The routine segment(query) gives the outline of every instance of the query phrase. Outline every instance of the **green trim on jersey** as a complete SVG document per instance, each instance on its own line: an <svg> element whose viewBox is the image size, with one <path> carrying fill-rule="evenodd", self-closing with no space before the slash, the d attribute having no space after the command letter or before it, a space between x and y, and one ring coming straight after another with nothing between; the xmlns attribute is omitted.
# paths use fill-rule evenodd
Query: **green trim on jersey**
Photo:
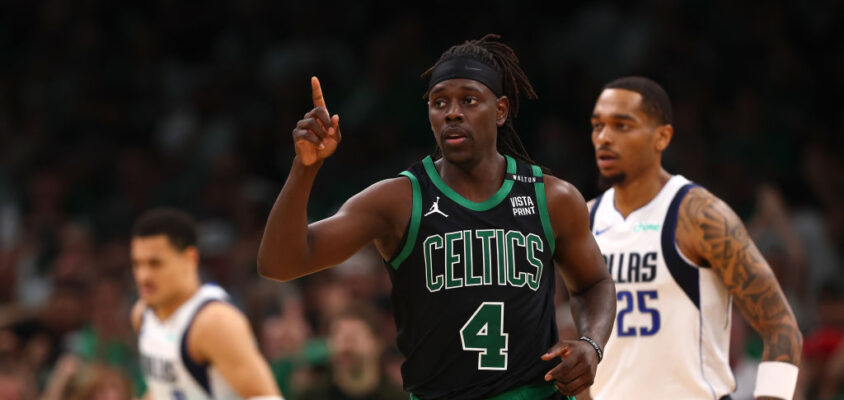
<svg viewBox="0 0 844 400"><path fill-rule="evenodd" d="M483 202L479 203L466 199L445 184L435 167L432 157L428 156L423 161L424 167L432 183L445 195L460 205L468 209L475 211L487 211L498 205L509 193L513 186L514 181L506 176L502 185L498 191L491 197ZM516 173L516 162L512 157L505 155L507 162L506 173L511 175Z"/></svg>
<svg viewBox="0 0 844 400"><path fill-rule="evenodd" d="M557 391L557 390L553 382L542 382L544 383L530 384L521 386L500 394L487 399L488 400L529 400L544 399L549 397ZM410 400L420 400L416 396L411 393L410 396ZM571 400L575 400L574 396L566 396L567 399Z"/></svg>
<svg viewBox="0 0 844 400"><path fill-rule="evenodd" d="M540 218L546 238L546 240L550 246L550 253L553 255L555 251L555 237L550 222L545 193L545 188L544 181L539 181L534 184L535 186ZM543 175L541 168L535 165L531 165L534 177L542 177Z"/></svg>
<svg viewBox="0 0 844 400"><path fill-rule="evenodd" d="M415 244L421 219L422 203L421 192L418 180L410 171L402 171L399 175L405 176L410 179L412 186L412 204L411 217L406 236L406 240L401 251L394 259L390 261L390 265L396 270L400 267L401 263L410 255Z"/></svg>

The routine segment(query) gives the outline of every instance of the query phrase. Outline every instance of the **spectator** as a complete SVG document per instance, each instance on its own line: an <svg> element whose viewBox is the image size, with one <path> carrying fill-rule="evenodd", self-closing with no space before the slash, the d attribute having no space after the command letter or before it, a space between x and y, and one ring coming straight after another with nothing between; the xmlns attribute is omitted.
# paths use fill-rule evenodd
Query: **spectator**
<svg viewBox="0 0 844 400"><path fill-rule="evenodd" d="M0 360L0 399L9 400L34 400L36 394L34 382L32 376L24 369L16 366L8 360Z"/></svg>
<svg viewBox="0 0 844 400"><path fill-rule="evenodd" d="M331 353L330 366L328 375L318 382L313 387L301 394L300 399L316 399L337 400L358 399L377 400L406 399L408 395L395 387L391 386L385 375L382 360L385 344L379 333L378 317L371 309L361 305L351 306L333 317L330 322L329 345Z"/></svg>
<svg viewBox="0 0 844 400"><path fill-rule="evenodd" d="M128 377L121 370L98 363L87 364L77 357L72 355L65 355L57 362L40 400L132 400L132 386Z"/></svg>

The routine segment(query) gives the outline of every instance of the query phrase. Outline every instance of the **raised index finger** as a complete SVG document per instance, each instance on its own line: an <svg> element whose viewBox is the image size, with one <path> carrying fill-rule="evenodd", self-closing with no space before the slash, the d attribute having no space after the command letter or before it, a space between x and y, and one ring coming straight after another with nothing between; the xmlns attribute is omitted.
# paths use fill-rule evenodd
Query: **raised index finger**
<svg viewBox="0 0 844 400"><path fill-rule="evenodd" d="M311 79L312 93L312 98L314 107L321 107L327 110L327 109L321 88L319 81L317 77L313 76Z"/></svg>

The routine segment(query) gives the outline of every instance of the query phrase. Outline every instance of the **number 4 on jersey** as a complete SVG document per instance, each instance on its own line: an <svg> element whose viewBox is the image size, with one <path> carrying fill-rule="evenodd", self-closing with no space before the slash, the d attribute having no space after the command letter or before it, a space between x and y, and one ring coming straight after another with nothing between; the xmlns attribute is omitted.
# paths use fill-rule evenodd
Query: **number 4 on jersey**
<svg viewBox="0 0 844 400"><path fill-rule="evenodd" d="M507 370L508 334L503 332L504 320L504 302L483 302L460 330L460 336L463 350L480 352L478 356L478 370Z"/></svg>

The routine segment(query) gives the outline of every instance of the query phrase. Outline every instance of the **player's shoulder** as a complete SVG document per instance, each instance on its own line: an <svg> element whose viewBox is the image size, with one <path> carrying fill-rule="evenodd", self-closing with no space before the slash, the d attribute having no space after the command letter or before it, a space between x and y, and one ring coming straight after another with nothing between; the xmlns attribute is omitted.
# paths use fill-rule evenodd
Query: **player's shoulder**
<svg viewBox="0 0 844 400"><path fill-rule="evenodd" d="M546 198L550 207L554 205L571 206L575 205L579 207L583 205L585 201L579 190L572 184L558 177L544 173L543 178L545 185L545 192Z"/></svg>
<svg viewBox="0 0 844 400"><path fill-rule="evenodd" d="M543 178L545 185L545 190L547 209L552 229L557 237L569 237L573 234L577 234L585 229L588 231L588 210L586 207L584 198L575 186L568 182L560 178L550 175L545 174Z"/></svg>
<svg viewBox="0 0 844 400"><path fill-rule="evenodd" d="M700 222L715 217L720 217L729 219L738 218L730 206L724 201L702 186L696 185L691 187L680 203L679 212L679 218L696 222Z"/></svg>
<svg viewBox="0 0 844 400"><path fill-rule="evenodd" d="M401 175L395 177L383 179L372 184L370 188L375 191L383 192L386 194L401 194L395 191L410 191L412 188L411 180L407 176Z"/></svg>
<svg viewBox="0 0 844 400"><path fill-rule="evenodd" d="M404 199L409 201L412 197L412 188L411 181L402 175L394 178L383 179L372 184L351 198L347 203L348 206L357 208L363 207L379 209L386 205L393 204Z"/></svg>
<svg viewBox="0 0 844 400"><path fill-rule="evenodd" d="M413 197L413 191L410 180L402 176L386 179L376 182L346 201L339 212L346 214L365 215L385 222L391 226L407 220L411 212Z"/></svg>
<svg viewBox="0 0 844 400"><path fill-rule="evenodd" d="M694 185L683 198L679 207L675 232L675 238L681 251L695 262L700 264L705 262L702 258L706 251L702 243L712 240L719 240L743 230L743 222L727 203L703 187Z"/></svg>
<svg viewBox="0 0 844 400"><path fill-rule="evenodd" d="M233 305L223 300L211 300L197 311L192 323L191 330L200 333L208 331L216 331L220 329L224 329L229 326L248 323L244 314L237 308Z"/></svg>
<svg viewBox="0 0 844 400"><path fill-rule="evenodd" d="M230 303L220 300L212 300L200 308L195 315L188 332L188 348L192 358L198 362L207 362L223 352L232 351L232 347L241 342L253 342L252 334L248 319L242 312Z"/></svg>

